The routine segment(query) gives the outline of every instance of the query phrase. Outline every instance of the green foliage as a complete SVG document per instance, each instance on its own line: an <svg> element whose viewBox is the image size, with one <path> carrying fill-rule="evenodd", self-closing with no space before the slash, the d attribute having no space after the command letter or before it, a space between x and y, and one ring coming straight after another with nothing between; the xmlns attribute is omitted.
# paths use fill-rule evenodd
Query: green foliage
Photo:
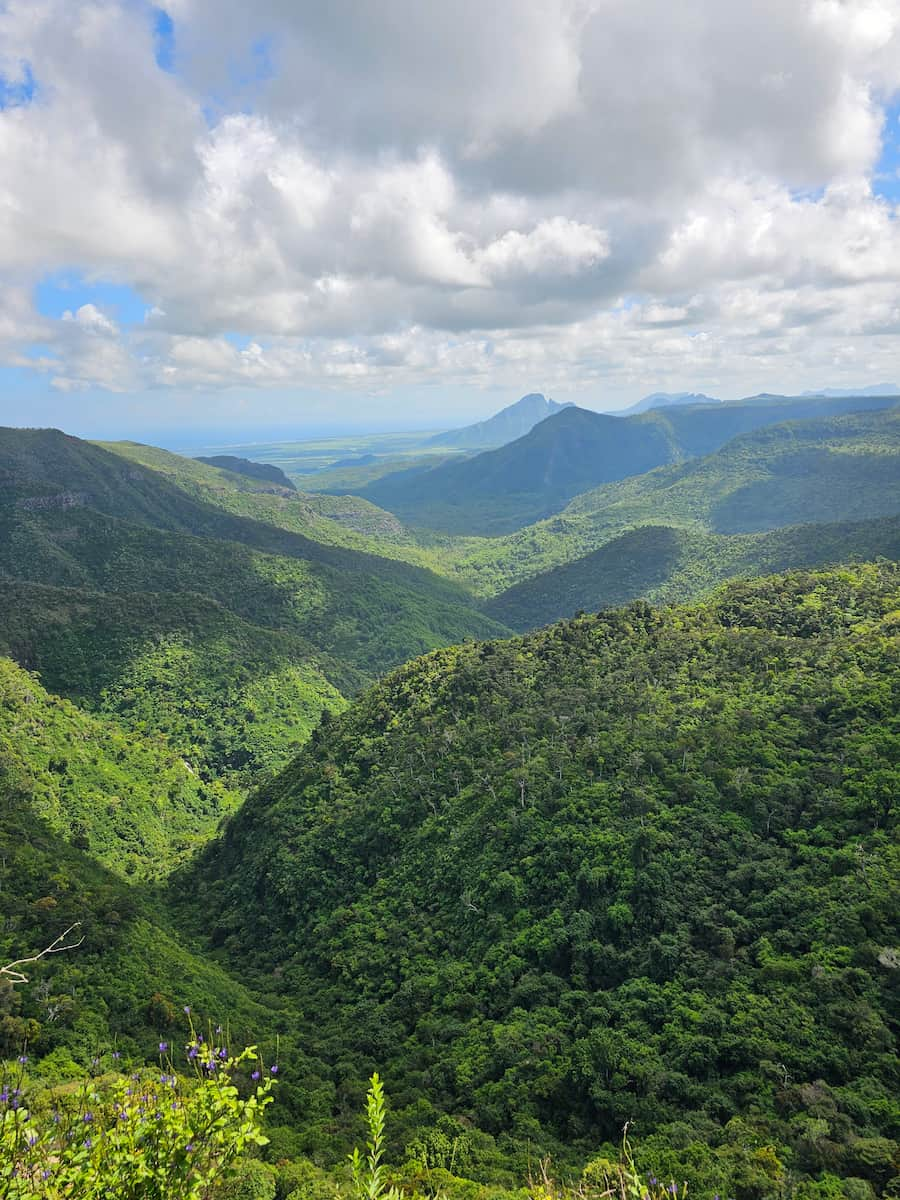
<svg viewBox="0 0 900 1200"><path fill-rule="evenodd" d="M162 1070L125 1075L109 1073L43 1092L29 1086L22 1057L18 1069L8 1064L0 1097L0 1196L5 1200L75 1200L203 1200L214 1193L249 1200L271 1200L275 1188L246 1188L239 1176L236 1188L219 1193L218 1184L237 1172L240 1159L249 1149L267 1143L261 1128L262 1113L271 1100L272 1076L241 1090L239 1082L258 1061L254 1047L232 1057L215 1045L203 1048L209 1059L198 1060L196 1039L189 1048L194 1068L192 1079L174 1073L166 1042L160 1043Z"/></svg>
<svg viewBox="0 0 900 1200"><path fill-rule="evenodd" d="M0 982L0 1059L19 1054L25 1042L43 1078L54 1080L68 1079L76 1063L85 1068L103 1046L116 1045L124 1053L139 1059L154 1052L160 1035L177 1037L183 1004L189 1000L209 1011L228 1012L235 1036L245 1040L271 1034L273 1022L282 1019L277 1004L256 1004L244 987L174 930L157 895L127 884L66 836L64 812L57 830L36 810L47 803L36 772L34 796L26 773L14 779L0 778L0 963L36 954L77 921L84 940L77 950L46 959L27 968L28 984L14 988ZM88 833L103 854L106 846L102 807ZM82 750L77 741L67 749L73 772L80 771L78 756L90 754L90 742ZM153 781L135 775L134 780L150 791ZM32 689L34 707L41 712L39 691ZM111 846L110 857L119 857L122 846ZM126 850L137 854L136 842L127 842ZM148 824L145 835L151 839L155 828ZM88 772L75 778L92 779Z"/></svg>
<svg viewBox="0 0 900 1200"><path fill-rule="evenodd" d="M365 1156L356 1146L350 1156L350 1162L354 1189L358 1200L398 1200L400 1193L396 1187L388 1185L386 1181L387 1170L383 1162L385 1133L386 1107L383 1085L376 1071L372 1076L366 1098L366 1121L368 1132Z"/></svg>
<svg viewBox="0 0 900 1200"><path fill-rule="evenodd" d="M112 453L149 468L165 477L190 496L238 516L248 517L290 532L301 534L323 544L373 553L434 569L436 561L399 522L395 516L357 496L319 492L320 488L343 486L344 476L354 472L321 472L303 478L304 487L311 490L286 495L279 489L257 491L259 485L246 478L158 448L129 442L97 443ZM403 459L382 466L381 471L385 473L403 466Z"/></svg>
<svg viewBox="0 0 900 1200"><path fill-rule="evenodd" d="M51 431L10 430L0 436L0 466L12 481L0 499L0 577L104 593L155 595L199 593L248 623L305 638L309 654L341 687L328 658L346 675L379 673L417 653L470 636L496 636L506 630L476 610L464 589L419 567L320 543L263 521L240 517L192 496L158 472L133 464L125 468L120 458L97 447Z"/></svg>
<svg viewBox="0 0 900 1200"><path fill-rule="evenodd" d="M288 491L295 491L295 486L279 467L269 464L260 463L237 456L229 455L220 455L209 457L198 456L197 461L260 483L272 484Z"/></svg>
<svg viewBox="0 0 900 1200"><path fill-rule="evenodd" d="M217 1200L274 1200L276 1193L276 1171L266 1164L257 1160L246 1161L228 1182L216 1189Z"/></svg>
<svg viewBox="0 0 900 1200"><path fill-rule="evenodd" d="M760 1178L862 1177L861 1142L880 1164L899 1138L894 1037L897 841L900 567L884 563L732 584L704 606L655 610L642 602L508 642L453 647L399 670L316 733L293 766L249 801L186 884L235 962L269 983L274 965L284 966L284 985L315 1018L301 1027L310 1052L336 1063L335 1085L381 1060L397 1083L397 1129L412 1144L446 1112L496 1140L498 1161L483 1170L525 1170L527 1153L587 1157L631 1120L639 1140L658 1136L685 1173L704 1145L716 1156L693 1177L729 1180L728 1195L757 1196Z"/></svg>
<svg viewBox="0 0 900 1200"><path fill-rule="evenodd" d="M896 515L900 474L900 409L893 407L879 411L776 425L743 435L708 455L596 488L575 498L557 515L501 538L480 539L432 549L446 572L468 583L478 595L493 596L517 583L588 555L638 526L661 526L698 533L738 534L798 524L847 522ZM743 548L724 539L716 542L717 553L740 558ZM548 574L538 588L550 597L557 581ZM653 576L653 561L635 564ZM563 588L569 581L565 573L558 582Z"/></svg>

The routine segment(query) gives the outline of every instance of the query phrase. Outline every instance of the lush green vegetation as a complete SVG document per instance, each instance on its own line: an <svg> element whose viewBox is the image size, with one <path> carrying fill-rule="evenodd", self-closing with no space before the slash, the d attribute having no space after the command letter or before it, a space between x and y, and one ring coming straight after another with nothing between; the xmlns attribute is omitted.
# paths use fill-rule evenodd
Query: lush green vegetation
<svg viewBox="0 0 900 1200"><path fill-rule="evenodd" d="M213 834L223 814L236 807L239 797L217 780L202 780L161 736L137 737L113 720L86 713L68 701L46 693L37 680L7 659L0 658L0 790L11 800L28 807L51 831L89 852L99 862L125 876L161 875Z"/></svg>
<svg viewBox="0 0 900 1200"><path fill-rule="evenodd" d="M395 514L408 524L459 534L501 534L534 522L563 507L570 498L603 480L618 479L674 460L679 452L666 429L640 418L630 421L569 407L542 422L518 440L467 459L452 461L429 469L411 468L385 477L359 490L361 495Z"/></svg>
<svg viewBox="0 0 900 1200"><path fill-rule="evenodd" d="M339 546L401 560L432 569L439 569L440 557L429 553L394 515L355 495L305 491L288 495L256 490L249 480L157 448L131 442L101 443L106 450L157 471L191 496L238 516L248 517L290 532L298 533L326 545Z"/></svg>
<svg viewBox="0 0 900 1200"><path fill-rule="evenodd" d="M900 406L884 410L804 421L760 429L734 439L717 453L624 482L613 488L599 488L582 495L568 507L572 515L585 514L610 529L640 523L653 514L676 523L695 523L725 534L777 527L805 520L861 519L895 513L900 472Z"/></svg>
<svg viewBox="0 0 900 1200"><path fill-rule="evenodd" d="M644 525L612 539L593 553L513 586L487 605L486 610L497 619L522 631L566 617L580 611L594 611L642 598L656 603L681 601L703 595L727 579L762 575L794 567L808 567L881 558L900 560L900 516L871 521L793 526L762 533L729 536L670 526Z"/></svg>
<svg viewBox="0 0 900 1200"><path fill-rule="evenodd" d="M38 953L76 922L83 940L77 950L49 958L27 969L28 983L16 988L0 977L0 1060L22 1054L24 1044L42 1079L55 1084L77 1076L101 1051L115 1049L136 1061L153 1061L159 1040L180 1036L185 1002L205 1012L227 1014L236 1038L246 1042L270 1036L278 1010L254 1002L246 989L179 935L166 918L158 893L134 886L99 863L104 856L128 874L129 863L137 862L136 879L153 865L131 837L130 809L142 835L164 855L171 833L163 825L169 812L173 823L181 819L177 794L154 815L150 810L170 780L177 779L160 750L131 743L41 693L34 683L25 683L33 699L22 703L37 712L34 727L15 728L15 714L4 716L3 764L0 786L0 964ZM162 772L158 782L137 772L142 766ZM91 732L92 742L79 743L78 733ZM60 757L48 762L51 748ZM186 782L181 797L189 800Z"/></svg>
<svg viewBox="0 0 900 1200"><path fill-rule="evenodd" d="M656 610L644 604L566 622L520 640L442 650L391 675L341 716L327 719L291 768L249 801L185 883L185 902L212 916L213 942L270 988L273 968L304 1013L303 1036L344 1084L380 1062L398 1101L401 1137L460 1137L457 1163L478 1178L503 1168L522 1171L528 1154L587 1158L631 1121L642 1144L695 1186L743 1197L782 1195L785 1179L863 1179L860 1195L888 1185L897 1148L896 925L900 568L886 564L737 582L703 606Z"/></svg>
<svg viewBox="0 0 900 1200"><path fill-rule="evenodd" d="M194 497L159 473L54 431L6 431L0 443L0 461L9 482L0 503L0 576L50 585L120 593L202 593L251 623L297 634L311 642L311 651L329 654L359 671L375 674L436 646L471 636L493 636L504 629L477 611L465 589L422 568L321 543L267 523L238 516Z"/></svg>
<svg viewBox="0 0 900 1200"><path fill-rule="evenodd" d="M39 1090L30 1087L25 1054L10 1072L0 1095L0 1196L5 1200L200 1200L221 1194L231 1178L241 1179L243 1158L248 1151L267 1143L260 1121L269 1102L274 1079L251 1047L236 1056L226 1048L221 1038L209 1041L192 1030L186 1056L192 1077L176 1074L168 1042L159 1043L161 1069L124 1075L118 1069L122 1058L118 1052L94 1060L93 1075L78 1085ZM101 1064L112 1069L100 1076Z"/></svg>
<svg viewBox="0 0 900 1200"><path fill-rule="evenodd" d="M46 1119L56 1101L92 1093L125 1111L132 1142L154 1142L144 1114L130 1108L109 1053L144 1063L177 1038L185 1004L228 1019L230 1043L261 1040L285 1068L260 1155L225 1185L194 1191L186 1156L162 1186L190 1104L158 1130L156 1190L133 1193L246 1200L436 1200L671 1200L670 1186L735 1200L869 1200L898 1193L896 803L900 790L900 566L852 559L898 558L898 409L867 413L816 419L773 426L796 402L768 400L601 419L569 408L514 445L484 486L498 528L545 502L633 454L669 455L672 464L583 493L551 519L493 540L406 530L392 514L358 497L296 494L279 484L128 442L102 448L52 431L0 431L0 664L0 962L35 954L76 921L85 939L76 952L39 960L19 987L0 976L0 1059L25 1052L32 1127L0 1110L0 1137L19 1139L0 1167L0 1195L99 1195L121 1145L110 1122L72 1154ZM641 596L661 603L709 592L725 578L841 560L845 566L733 583L694 607L654 609L642 601L509 641L471 641ZM9 1192L10 1168L38 1156L71 1173L68 1190ZM358 1105L373 1069L383 1070L397 1109L388 1128L380 1082L369 1095L369 1151L348 1170L346 1152L363 1134ZM489 498L525 442L537 485L502 502ZM546 426L587 418L590 438L547 439ZM428 650L374 686L374 677ZM463 475L485 455L453 464Z"/></svg>

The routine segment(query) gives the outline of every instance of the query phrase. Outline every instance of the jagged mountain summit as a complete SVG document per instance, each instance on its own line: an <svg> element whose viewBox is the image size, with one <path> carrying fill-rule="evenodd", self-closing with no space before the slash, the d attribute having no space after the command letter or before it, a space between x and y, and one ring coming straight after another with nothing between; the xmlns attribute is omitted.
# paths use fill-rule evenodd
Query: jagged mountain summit
<svg viewBox="0 0 900 1200"><path fill-rule="evenodd" d="M625 416L635 415L651 410L676 406L700 404L719 404L723 403L720 399L708 396L702 393L684 392L673 393L661 392L655 392L644 397L632 405L622 410L618 410L614 415Z"/></svg>
<svg viewBox="0 0 900 1200"><path fill-rule="evenodd" d="M538 423L568 407L572 407L571 403L558 403L540 393L529 393L513 404L503 409L487 420L456 430L451 430L437 435L429 440L429 445L448 446L476 449L498 447L517 439L530 432Z"/></svg>

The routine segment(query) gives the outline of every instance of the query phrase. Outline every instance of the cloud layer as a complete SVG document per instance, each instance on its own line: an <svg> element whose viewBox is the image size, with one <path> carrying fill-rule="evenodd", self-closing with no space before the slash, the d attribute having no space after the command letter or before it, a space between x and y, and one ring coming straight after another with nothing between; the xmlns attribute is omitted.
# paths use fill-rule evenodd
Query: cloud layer
<svg viewBox="0 0 900 1200"><path fill-rule="evenodd" d="M290 0L169 0L167 21L135 0L8 0L0 12L0 363L39 373L60 391L288 387L381 391L419 385L568 390L624 400L653 386L695 386L726 393L900 377L900 229L895 208L897 164L882 153L898 117L900 11L892 0L684 0L460 0L451 6L399 0L297 4ZM39 311L37 283L63 270L79 279L80 294L61 316ZM143 321L124 320L102 297L110 284L133 289L147 309ZM175 39L161 49L158 31L170 25Z"/></svg>

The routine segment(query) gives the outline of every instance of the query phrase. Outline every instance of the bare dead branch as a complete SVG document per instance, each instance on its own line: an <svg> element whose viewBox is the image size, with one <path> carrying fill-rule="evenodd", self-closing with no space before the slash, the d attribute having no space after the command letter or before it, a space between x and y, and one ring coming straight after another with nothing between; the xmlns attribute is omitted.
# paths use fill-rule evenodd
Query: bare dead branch
<svg viewBox="0 0 900 1200"><path fill-rule="evenodd" d="M36 962L49 955L77 948L85 941L83 935L76 941L68 941L70 935L81 926L81 922L76 922L71 925L48 946L37 954L0 966L0 979L7 979L13 984L27 983L27 976L18 969L22 967Z"/></svg>

